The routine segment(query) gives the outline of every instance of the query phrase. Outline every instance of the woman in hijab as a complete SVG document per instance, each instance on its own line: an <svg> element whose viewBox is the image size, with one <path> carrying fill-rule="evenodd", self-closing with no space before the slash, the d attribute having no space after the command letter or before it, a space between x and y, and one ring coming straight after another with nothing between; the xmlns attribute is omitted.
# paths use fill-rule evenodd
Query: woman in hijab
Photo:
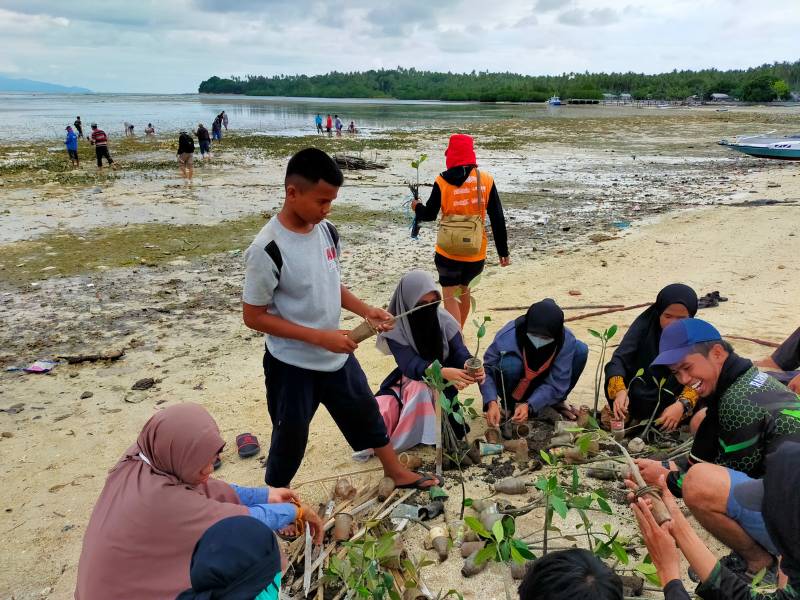
<svg viewBox="0 0 800 600"><path fill-rule="evenodd" d="M180 594L176 600L279 600L282 574L282 557L274 532L264 524L248 516L237 516L224 519L211 526L198 541L191 558L190 574L191 588Z"/></svg>
<svg viewBox="0 0 800 600"><path fill-rule="evenodd" d="M553 300L548 298L531 305L526 314L506 324L496 335L484 356L485 380L481 387L487 421L490 426L499 426L501 418L501 408L513 413L512 421L525 422L531 413L538 413L550 405L572 421L577 417L564 403L584 369L588 354L588 346L576 338L570 330L564 326L564 313Z"/></svg>
<svg viewBox="0 0 800 600"><path fill-rule="evenodd" d="M691 388L681 386L670 374L663 388L660 403L658 384L663 374L654 374L649 366L658 354L658 346L662 330L673 321L696 316L698 301L695 291L687 285L676 283L667 286L660 291L655 302L635 319L605 368L607 399L611 410L603 412L609 416L603 420L647 420L658 406L660 426L665 430L674 430L683 419L690 416L698 399L697 393ZM637 379L636 374L640 369L644 371Z"/></svg>
<svg viewBox="0 0 800 600"><path fill-rule="evenodd" d="M431 274L420 270L412 270L401 279L390 301L388 311L393 315L399 315L416 308L409 315L397 317L393 330L378 335L377 346L382 353L394 356L397 366L384 381L376 397L394 448L399 451L421 444L435 444L436 430L433 391L423 380L427 368L436 360L441 364L443 378L454 385L444 391L448 398L454 397L458 391L475 382L483 380L483 373L473 379L464 369L465 362L473 357L464 345L459 324L442 306L441 295ZM456 436L463 437L466 432L466 427L450 419Z"/></svg>
<svg viewBox="0 0 800 600"><path fill-rule="evenodd" d="M192 550L200 537L210 526L227 517L250 515L276 530L307 518L319 542L322 535L321 523L313 510L287 502L298 499L293 491L280 488L243 488L210 478L214 462L224 445L216 423L208 412L200 405L187 403L173 406L157 413L147 421L137 439L110 472L88 524L79 561L75 600L90 600L105 598L140 600L173 598L189 586L189 566Z"/></svg>

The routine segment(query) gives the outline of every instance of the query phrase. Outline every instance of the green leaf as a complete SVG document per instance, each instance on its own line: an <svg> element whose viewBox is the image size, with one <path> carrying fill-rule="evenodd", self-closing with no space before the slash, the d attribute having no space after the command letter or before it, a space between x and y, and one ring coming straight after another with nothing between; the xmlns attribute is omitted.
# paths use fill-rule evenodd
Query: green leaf
<svg viewBox="0 0 800 600"><path fill-rule="evenodd" d="M525 562L525 560L515 545L512 544L510 548L510 552L512 560L517 563L521 564Z"/></svg>
<svg viewBox="0 0 800 600"><path fill-rule="evenodd" d="M593 336L599 339L602 339L602 335L597 331L592 329L588 329L588 332Z"/></svg>
<svg viewBox="0 0 800 600"><path fill-rule="evenodd" d="M401 598L399 594L394 588L395 587L390 587L388 593L391 600L401 600Z"/></svg>
<svg viewBox="0 0 800 600"><path fill-rule="evenodd" d="M505 539L505 533L503 525L502 520L498 520L494 522L492 528L492 532L495 538L499 543Z"/></svg>
<svg viewBox="0 0 800 600"><path fill-rule="evenodd" d="M474 402L474 398L467 398L462 402L463 406L467 407L471 406Z"/></svg>
<svg viewBox="0 0 800 600"><path fill-rule="evenodd" d="M602 525L602 526L606 533L607 533L610 537L612 528L611 524L607 523L606 523Z"/></svg>
<svg viewBox="0 0 800 600"><path fill-rule="evenodd" d="M439 402L443 410L447 412L450 412L452 408L452 404L451 400L442 393L439 398Z"/></svg>
<svg viewBox="0 0 800 600"><path fill-rule="evenodd" d="M575 444L578 449L583 456L587 456L592 440L592 434L587 433L578 437Z"/></svg>
<svg viewBox="0 0 800 600"><path fill-rule="evenodd" d="M439 486L429 486L428 490L429 496L431 500L441 499L445 499L449 498L448 494Z"/></svg>
<svg viewBox="0 0 800 600"><path fill-rule="evenodd" d="M477 518L470 516L466 516L464 519L465 524L476 533L480 536L486 538L490 538L491 534L481 523Z"/></svg>
<svg viewBox="0 0 800 600"><path fill-rule="evenodd" d="M760 570L753 578L751 585L751 589L755 591L756 587L760 584L766 574L767 570L766 567Z"/></svg>
<svg viewBox="0 0 800 600"><path fill-rule="evenodd" d="M472 312L475 312L477 308L477 303L475 297L471 294L469 298Z"/></svg>
<svg viewBox="0 0 800 600"><path fill-rule="evenodd" d="M467 507L471 507L472 506L474 502L472 498L466 497L463 502L463 506Z"/></svg>
<svg viewBox="0 0 800 600"><path fill-rule="evenodd" d="M553 508L559 515L562 519L566 518L567 513L568 509L566 502L561 498L557 496L551 496L550 502Z"/></svg>
<svg viewBox="0 0 800 600"><path fill-rule="evenodd" d="M595 429L593 430L599 429L599 425L597 421L592 415L588 415L588 424L590 429Z"/></svg>
<svg viewBox="0 0 800 600"><path fill-rule="evenodd" d="M603 496L599 493L594 492L596 493L592 493L592 496L596 501L600 509L607 514L614 514L609 504Z"/></svg>
<svg viewBox="0 0 800 600"><path fill-rule="evenodd" d="M419 159L420 163L425 161L428 157L429 156L425 153L421 154Z"/></svg>
<svg viewBox="0 0 800 600"><path fill-rule="evenodd" d="M636 372L635 377L641 377L644 373L644 368L641 368Z"/></svg>
<svg viewBox="0 0 800 600"><path fill-rule="evenodd" d="M462 425L464 424L464 419L463 415L459 412L453 412L452 415L453 419L457 422Z"/></svg>
<svg viewBox="0 0 800 600"><path fill-rule="evenodd" d="M518 550L521 555L527 560L535 560L536 558L535 554L528 548L526 546L525 548L517 547Z"/></svg>
<svg viewBox="0 0 800 600"><path fill-rule="evenodd" d="M577 493L580 481L578 472L577 467L573 466L572 473L572 480L571 485L572 493L575 494Z"/></svg>
<svg viewBox="0 0 800 600"><path fill-rule="evenodd" d="M480 325L477 331L476 336L479 339L485 336L486 330L486 329L485 325Z"/></svg>
<svg viewBox="0 0 800 600"><path fill-rule="evenodd" d="M511 545L506 541L499 544L498 548L501 560L504 562L508 562L511 558Z"/></svg>
<svg viewBox="0 0 800 600"><path fill-rule="evenodd" d="M618 329L617 325L613 324L612 326L608 328L605 332L605 338L606 340L610 340L616 333Z"/></svg>
<svg viewBox="0 0 800 600"><path fill-rule="evenodd" d="M492 558L496 555L496 547L494 543L489 544L478 552L476 556L474 561L476 565L480 565L484 563L488 560Z"/></svg>
<svg viewBox="0 0 800 600"><path fill-rule="evenodd" d="M506 539L512 539L515 532L515 519L509 515L504 515L501 520L505 534Z"/></svg>
<svg viewBox="0 0 800 600"><path fill-rule="evenodd" d="M636 565L635 570L644 576L649 582L661 589L662 585L660 579L657 573L657 568L651 563L646 562ZM645 562L649 558L649 554L645 558Z"/></svg>
<svg viewBox="0 0 800 600"><path fill-rule="evenodd" d="M612 550L614 554L617 558L622 564L628 564L629 560L627 551L623 545L616 541L612 541Z"/></svg>
<svg viewBox="0 0 800 600"><path fill-rule="evenodd" d="M547 465L551 465L552 467L553 461L551 455L547 452L543 450L539 449L541 450L539 452L542 459Z"/></svg>

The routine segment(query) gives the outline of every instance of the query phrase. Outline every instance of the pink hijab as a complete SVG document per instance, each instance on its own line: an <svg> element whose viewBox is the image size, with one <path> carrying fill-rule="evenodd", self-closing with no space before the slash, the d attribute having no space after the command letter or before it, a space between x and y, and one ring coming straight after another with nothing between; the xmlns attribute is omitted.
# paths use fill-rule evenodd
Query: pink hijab
<svg viewBox="0 0 800 600"><path fill-rule="evenodd" d="M144 426L135 443L110 472L87 527L78 568L75 600L115 599L124 600L174 599L182 590L190 587L189 572L191 556L196 542L211 525L227 517L249 514L231 487L221 481L210 479L204 484L199 483L201 470L213 461L224 445L217 424L204 408L196 404L188 403L169 407L150 418Z"/></svg>

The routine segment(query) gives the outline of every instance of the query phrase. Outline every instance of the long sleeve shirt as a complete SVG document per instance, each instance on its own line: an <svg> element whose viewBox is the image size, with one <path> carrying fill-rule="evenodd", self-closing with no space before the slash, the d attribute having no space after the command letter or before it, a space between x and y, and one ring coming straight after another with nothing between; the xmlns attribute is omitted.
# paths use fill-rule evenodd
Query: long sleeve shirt
<svg viewBox="0 0 800 600"><path fill-rule="evenodd" d="M493 182L486 208L492 231L497 252L500 257L505 257L509 255L505 218L499 195L496 187ZM415 215L418 221L435 221L441 209L441 191L437 183L434 183L430 196L426 203L417 205ZM469 175L471 170L460 167L455 167L442 173L442 177L451 184L458 186L462 185Z"/></svg>
<svg viewBox="0 0 800 600"><path fill-rule="evenodd" d="M571 383L573 359L575 354L576 338L569 329L565 327L563 346L546 373L542 375L544 381L533 389L527 398L527 403L535 411L562 401L567 396ZM486 351L483 358L486 377L485 381L480 387L484 405L498 399L498 382L501 363L505 356L514 356L520 361L524 360L516 340L514 324L513 319L497 333L492 343ZM513 387L517 382L506 382L506 387Z"/></svg>
<svg viewBox="0 0 800 600"><path fill-rule="evenodd" d="M402 374L412 380L421 381L431 361L424 359L409 346L398 343L392 340L387 340L389 348ZM466 361L472 357L464 344L461 334L457 333L449 341L449 348L448 357L444 362L443 367L463 369Z"/></svg>
<svg viewBox="0 0 800 600"><path fill-rule="evenodd" d="M707 580L699 585L696 589L696 594L704 600L797 600L800 596L800 581L790 581L784 588L768 593L760 593L752 590L750 585L718 562ZM676 579L667 583L663 590L664 592L665 600L689 600L690 597L680 580Z"/></svg>
<svg viewBox="0 0 800 600"><path fill-rule="evenodd" d="M241 504L248 508L250 515L274 530L280 530L295 522L297 514L297 509L295 505L288 503L269 503L269 487L246 487L229 484L237 495Z"/></svg>

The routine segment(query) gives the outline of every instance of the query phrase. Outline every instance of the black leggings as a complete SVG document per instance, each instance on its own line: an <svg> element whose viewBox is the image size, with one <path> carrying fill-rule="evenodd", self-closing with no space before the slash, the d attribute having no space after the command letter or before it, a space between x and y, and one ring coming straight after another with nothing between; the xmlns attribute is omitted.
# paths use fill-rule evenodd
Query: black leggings
<svg viewBox="0 0 800 600"><path fill-rule="evenodd" d="M102 168L102 160L105 156L109 165L114 162L111 157L107 146L96 146L96 152L97 166Z"/></svg>

